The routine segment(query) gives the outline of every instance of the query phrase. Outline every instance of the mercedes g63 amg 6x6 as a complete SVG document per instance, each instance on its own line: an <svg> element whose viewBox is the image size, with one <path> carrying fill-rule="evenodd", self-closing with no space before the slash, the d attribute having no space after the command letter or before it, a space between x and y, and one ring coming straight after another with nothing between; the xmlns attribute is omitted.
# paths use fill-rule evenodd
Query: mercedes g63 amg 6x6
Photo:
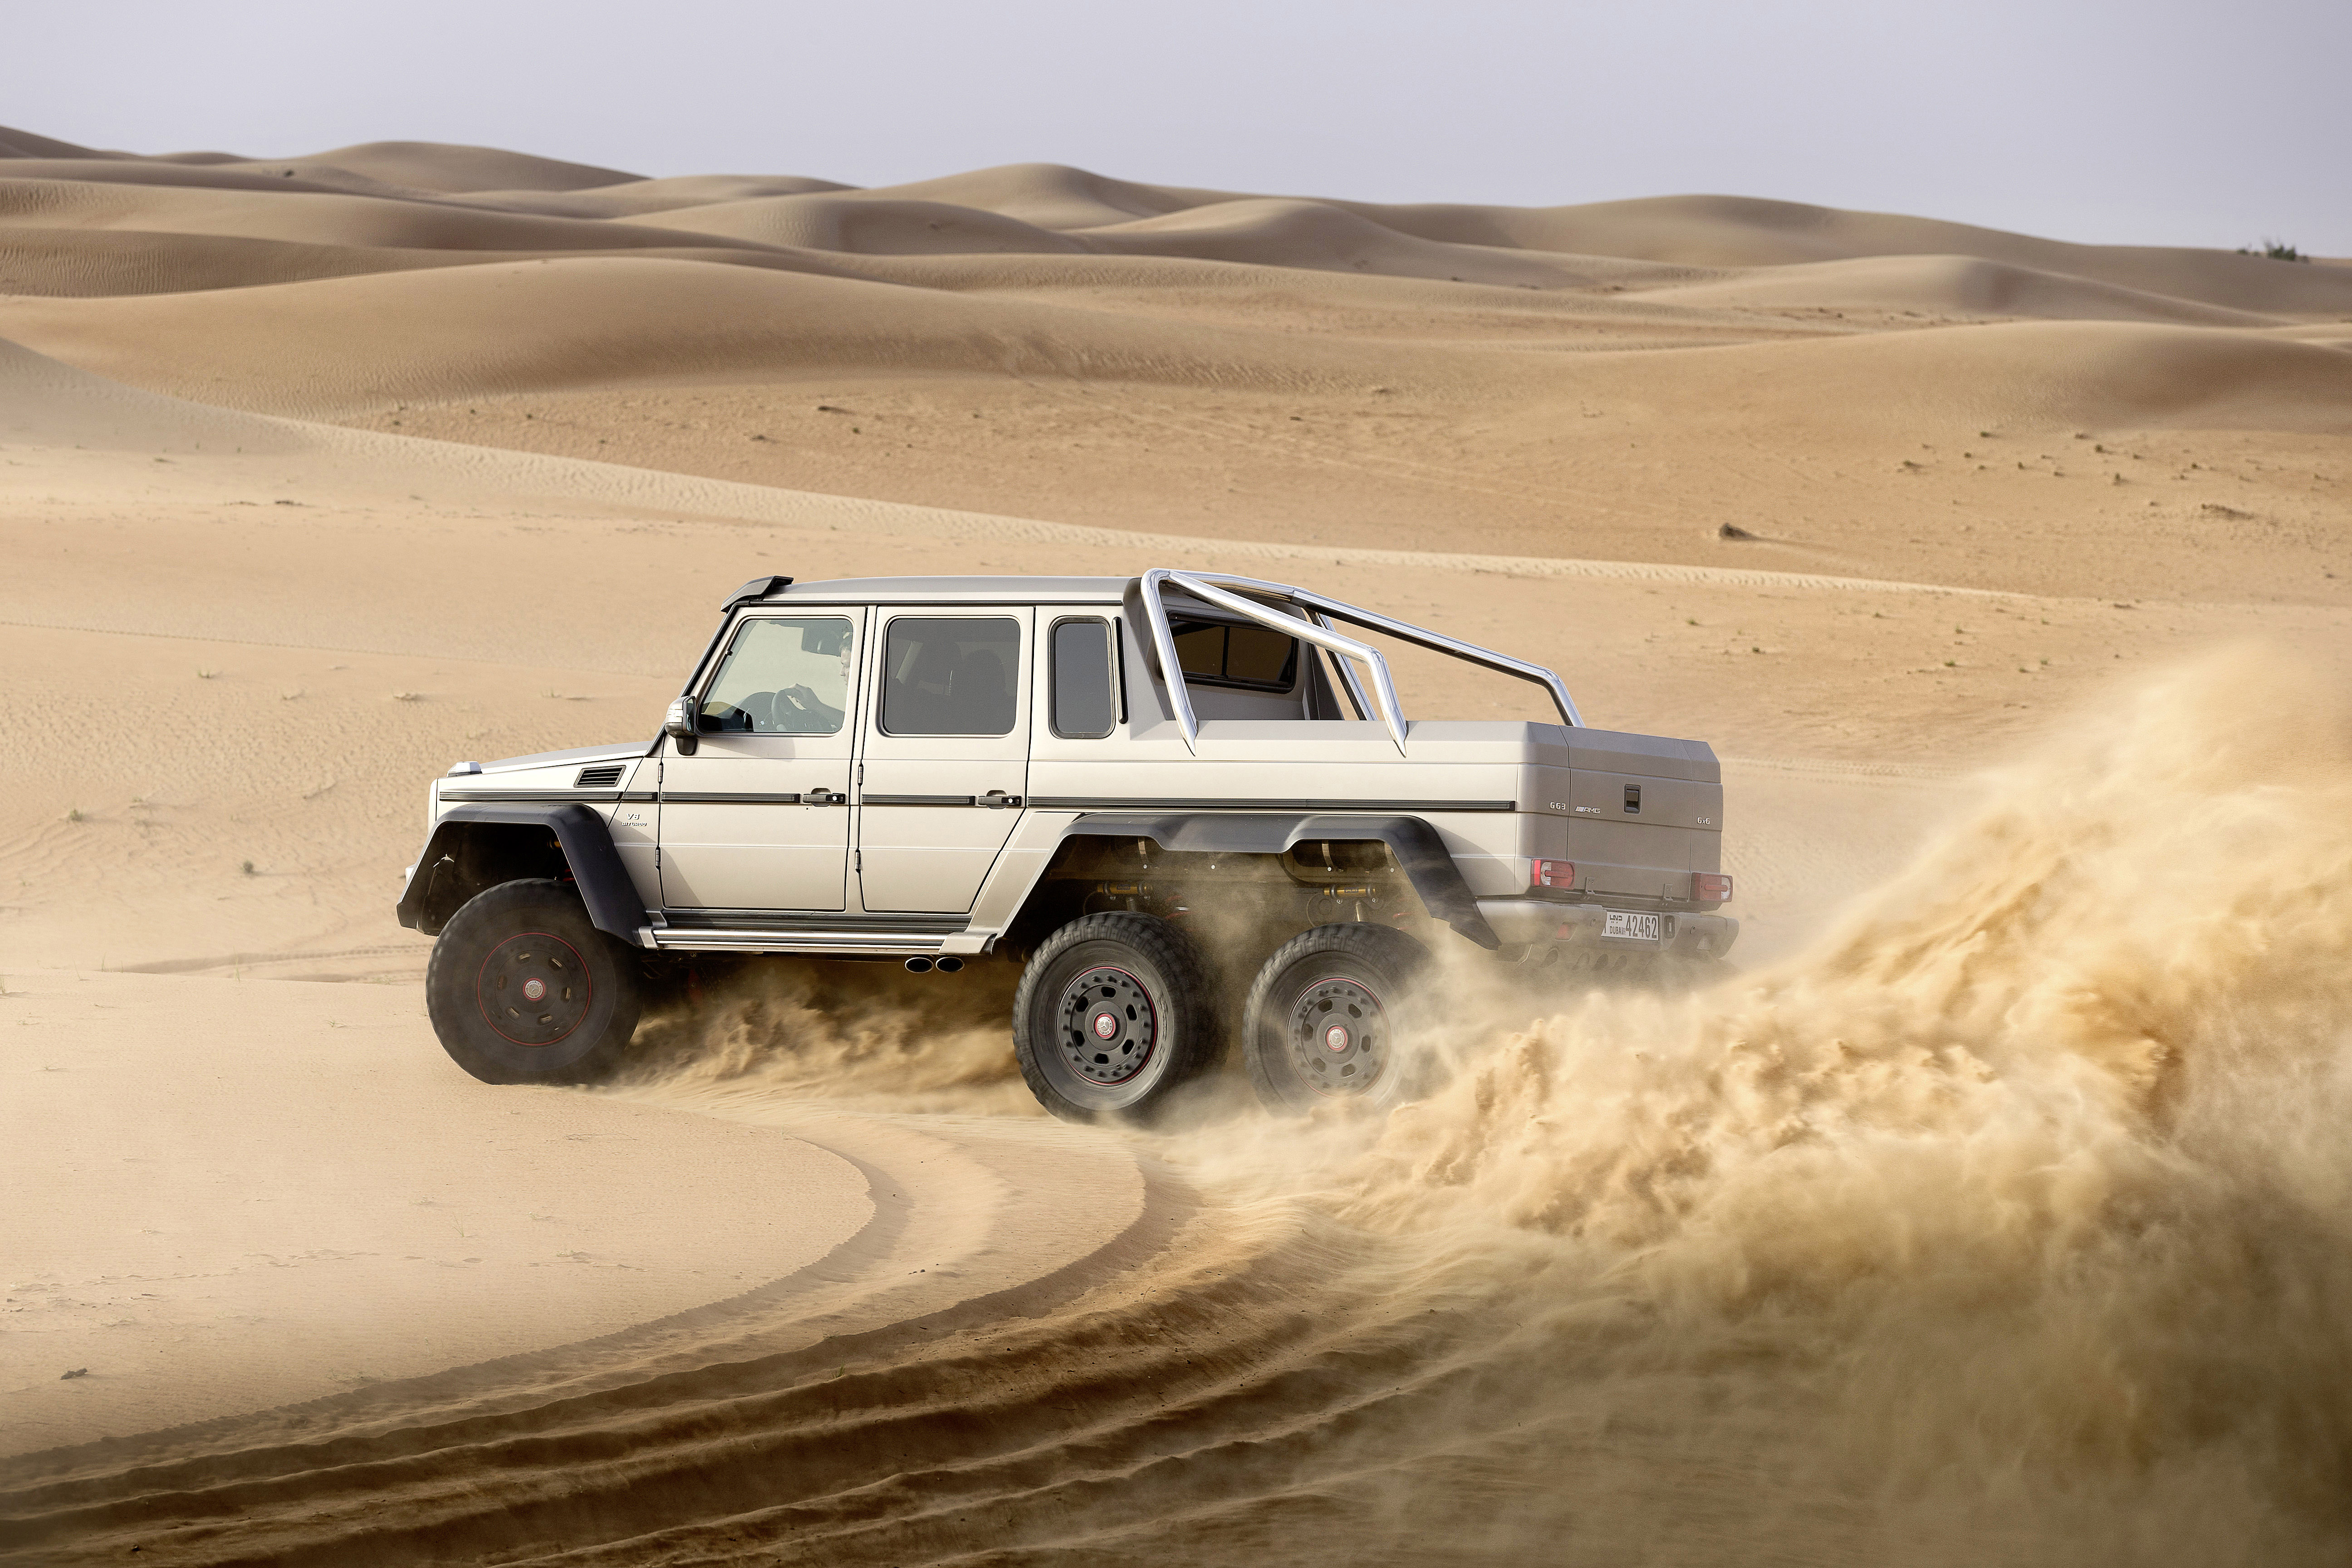
<svg viewBox="0 0 2352 1568"><path fill-rule="evenodd" d="M1144 1119L1222 1060L1234 1027L1257 1094L1275 1109L1396 1098L1412 1079L1412 986L1442 945L1520 963L1714 961L1732 945L1718 763L1707 744L1591 729L1553 671L1296 587L1204 572L1153 570L1135 578L756 578L727 599L719 628L653 740L455 766L431 786L427 839L397 906L403 924L437 937L426 980L436 1032L461 1067L488 1082L575 1082L604 1073L625 1053L645 1000L700 955L880 959L941 973L990 955L1023 963L1011 1028L1021 1071L1042 1103L1070 1120ZM1384 655L1354 633L1373 633L1535 683L1557 708L1559 723L1406 718Z"/></svg>

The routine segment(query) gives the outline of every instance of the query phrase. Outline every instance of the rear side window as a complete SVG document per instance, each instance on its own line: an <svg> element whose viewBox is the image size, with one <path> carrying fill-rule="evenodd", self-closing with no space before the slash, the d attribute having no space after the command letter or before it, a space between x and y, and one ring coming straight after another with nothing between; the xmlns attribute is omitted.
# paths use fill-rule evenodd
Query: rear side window
<svg viewBox="0 0 2352 1568"><path fill-rule="evenodd" d="M1117 714L1111 626L1105 619L1074 618L1055 622L1051 633L1051 726L1055 734L1067 738L1103 738L1112 733Z"/></svg>
<svg viewBox="0 0 2352 1568"><path fill-rule="evenodd" d="M1188 684L1223 686L1269 691L1290 691L1296 681L1299 642L1269 627L1176 619L1170 626L1180 666Z"/></svg>
<svg viewBox="0 0 2352 1568"><path fill-rule="evenodd" d="M900 616L889 622L884 655L880 728L888 734L990 736L1010 734L1016 718L1020 657L1019 622L1007 616L920 617Z"/></svg>

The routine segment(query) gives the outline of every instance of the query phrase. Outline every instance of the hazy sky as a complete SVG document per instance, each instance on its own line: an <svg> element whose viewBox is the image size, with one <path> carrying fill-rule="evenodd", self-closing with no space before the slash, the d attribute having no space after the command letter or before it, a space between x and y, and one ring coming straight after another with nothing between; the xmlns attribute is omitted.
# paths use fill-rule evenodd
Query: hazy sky
<svg viewBox="0 0 2352 1568"><path fill-rule="evenodd" d="M324 0L119 0L110 5L13 6L0 58L0 122L80 142L150 153L206 148L278 157L368 140L485 142L648 174L795 173L877 185L1017 160L1070 163L1132 179L1286 194L1543 205L1684 192L1727 193L1909 212L2083 240L2234 246L2273 234L2321 254L2352 255L2352 0L1916 0L1386 3L1119 5L1117 0L415 0L358 5Z"/></svg>

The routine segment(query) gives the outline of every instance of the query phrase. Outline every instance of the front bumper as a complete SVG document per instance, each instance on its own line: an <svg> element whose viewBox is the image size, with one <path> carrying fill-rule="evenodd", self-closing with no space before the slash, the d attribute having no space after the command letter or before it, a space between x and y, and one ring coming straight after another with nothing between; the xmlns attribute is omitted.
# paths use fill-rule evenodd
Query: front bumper
<svg viewBox="0 0 2352 1568"><path fill-rule="evenodd" d="M1481 899L1476 906L1506 948L1526 949L1555 944L1598 951L1657 952L1695 958L1720 957L1729 952L1740 931L1738 920L1719 914L1664 912L1663 923L1665 934L1657 940L1603 935L1609 905L1596 902L1570 903L1532 899Z"/></svg>

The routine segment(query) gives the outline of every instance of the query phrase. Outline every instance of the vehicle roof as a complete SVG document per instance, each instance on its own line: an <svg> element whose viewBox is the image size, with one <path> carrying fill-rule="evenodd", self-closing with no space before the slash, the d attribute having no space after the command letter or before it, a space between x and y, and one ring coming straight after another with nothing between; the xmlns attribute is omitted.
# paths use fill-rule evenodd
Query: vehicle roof
<svg viewBox="0 0 2352 1568"><path fill-rule="evenodd" d="M1099 602L1118 600L1135 581L1130 577L1011 575L856 577L793 584L762 595L759 603L838 601L866 603L950 602L972 603Z"/></svg>

